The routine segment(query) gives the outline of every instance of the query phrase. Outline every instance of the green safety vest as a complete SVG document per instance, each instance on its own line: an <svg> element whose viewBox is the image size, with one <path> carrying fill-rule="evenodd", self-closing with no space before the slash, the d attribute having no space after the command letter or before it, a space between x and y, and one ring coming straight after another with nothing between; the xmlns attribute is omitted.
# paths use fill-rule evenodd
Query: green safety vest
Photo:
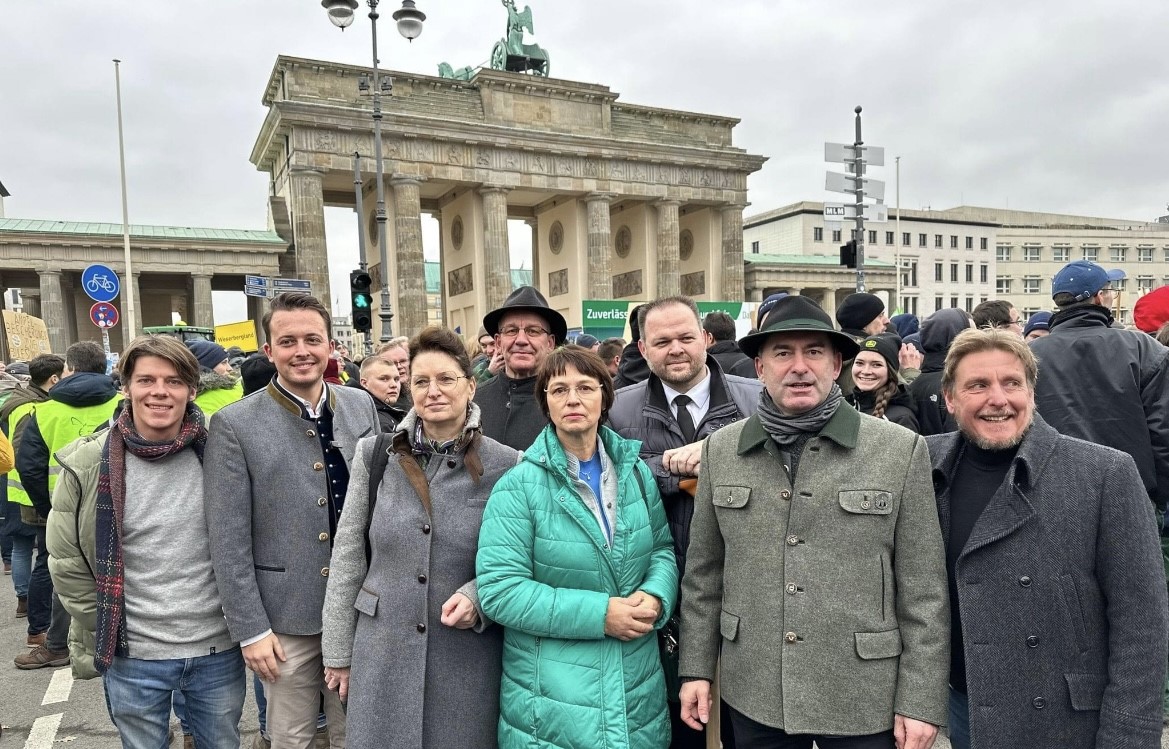
<svg viewBox="0 0 1169 749"><path fill-rule="evenodd" d="M52 400L35 404L35 414L40 434L49 451L49 464L48 487L51 495L61 469L56 457L57 451L80 437L88 436L110 419L117 404L124 396L117 394L105 403L82 407L72 406ZM8 486L9 500L31 507L32 501L16 475L17 497L13 497L12 471Z"/></svg>
<svg viewBox="0 0 1169 749"><path fill-rule="evenodd" d="M14 503L31 507L32 503L23 486L18 472L15 467L7 473L7 499ZM8 423L9 427L8 433L10 438L13 437L22 419L35 412L36 407L40 402L33 401L21 405L15 408L9 415Z"/></svg>
<svg viewBox="0 0 1169 749"><path fill-rule="evenodd" d="M242 381L238 381L232 388L220 388L208 390L196 396L194 402L205 415L205 423L209 423L210 417L216 412L226 406L239 400L243 397L243 390Z"/></svg>

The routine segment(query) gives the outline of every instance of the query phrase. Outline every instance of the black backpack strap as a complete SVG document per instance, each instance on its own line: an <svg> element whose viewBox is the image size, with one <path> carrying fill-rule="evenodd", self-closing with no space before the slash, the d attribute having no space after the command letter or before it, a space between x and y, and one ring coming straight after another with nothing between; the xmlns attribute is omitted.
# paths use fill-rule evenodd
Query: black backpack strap
<svg viewBox="0 0 1169 749"><path fill-rule="evenodd" d="M372 551L369 536L370 528L377 500L378 490L388 464L391 434L383 432L376 436L373 446L369 465L368 498L367 514L365 526L365 542L367 569L371 561Z"/></svg>

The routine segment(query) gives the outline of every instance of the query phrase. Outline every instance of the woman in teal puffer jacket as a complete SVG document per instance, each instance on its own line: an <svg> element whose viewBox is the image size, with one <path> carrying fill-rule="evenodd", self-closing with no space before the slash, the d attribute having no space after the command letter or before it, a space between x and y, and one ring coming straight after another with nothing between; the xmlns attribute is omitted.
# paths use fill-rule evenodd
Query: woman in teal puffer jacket
<svg viewBox="0 0 1169 749"><path fill-rule="evenodd" d="M498 739L500 749L665 749L671 740L665 685L655 631L663 625L676 603L678 580L670 533L656 483L638 456L639 445L601 426L614 399L610 376L600 357L579 347L567 346L549 354L535 380L537 400L550 421L518 464L496 483L482 521L476 567L480 602L487 616L505 628Z"/></svg>

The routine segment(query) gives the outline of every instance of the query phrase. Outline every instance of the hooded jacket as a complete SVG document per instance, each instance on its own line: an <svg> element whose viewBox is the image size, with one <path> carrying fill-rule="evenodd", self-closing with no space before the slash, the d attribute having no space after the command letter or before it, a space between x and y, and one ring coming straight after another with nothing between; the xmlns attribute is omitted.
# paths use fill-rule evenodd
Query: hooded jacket
<svg viewBox="0 0 1169 749"><path fill-rule="evenodd" d="M1121 450L1134 458L1148 496L1159 509L1164 510L1169 499L1169 350L1144 333L1111 328L1112 316L1104 307L1084 303L1059 311L1050 319L1050 335L1029 342L1039 361L1039 376L1035 391L1036 409L1043 419L1060 433Z"/></svg>
<svg viewBox="0 0 1169 749"><path fill-rule="evenodd" d="M947 352L954 338L961 332L970 327L970 318L964 310L951 308L936 311L922 323L920 331L922 345L925 352L920 375L909 386L908 390L913 402L921 434L925 436L956 431L958 427L956 422L947 410L941 387L942 370Z"/></svg>
<svg viewBox="0 0 1169 749"><path fill-rule="evenodd" d="M735 341L720 341L707 349L707 353L717 360L725 373L746 378L756 379L757 375L754 360L743 352Z"/></svg>
<svg viewBox="0 0 1169 749"><path fill-rule="evenodd" d="M615 390L644 381L650 376L650 369L638 346L638 341L626 345L621 354L618 373L613 382Z"/></svg>
<svg viewBox="0 0 1169 749"><path fill-rule="evenodd" d="M914 409L914 403L904 383L898 383L898 390L886 405L884 416L886 420L904 427L916 433L919 433L919 425ZM876 399L874 391L863 391L855 389L847 398L848 402L863 414L872 415Z"/></svg>
<svg viewBox="0 0 1169 749"><path fill-rule="evenodd" d="M203 371L200 375L195 403L205 415L205 424L215 412L243 397L243 389L242 382L229 375L225 375L212 371Z"/></svg>

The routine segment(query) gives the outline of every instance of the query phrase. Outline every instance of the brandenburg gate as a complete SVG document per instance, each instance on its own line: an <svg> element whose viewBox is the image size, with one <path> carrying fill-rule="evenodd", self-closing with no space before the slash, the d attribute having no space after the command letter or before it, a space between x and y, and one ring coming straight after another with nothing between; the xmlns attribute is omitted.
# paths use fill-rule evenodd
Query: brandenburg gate
<svg viewBox="0 0 1169 749"><path fill-rule="evenodd" d="M324 207L356 205L355 181L362 192L367 253L376 288L382 271L389 274L395 334L412 334L426 322L421 216L425 211L439 218L443 303L447 324L473 336L485 312L500 305L510 291L508 219L523 219L531 226L533 281L572 325L580 325L582 299L644 299L682 293L700 300L744 300L742 225L749 174L759 170L766 159L733 146L732 134L738 119L623 103L608 87L481 68L466 81L391 71L394 95L383 102L389 269L378 267L371 103L358 93L358 78L367 68L280 55L262 97L268 112L249 159L270 177L270 224L283 236L291 236L295 251L281 258L282 272L309 279L316 290L329 289ZM361 178L354 178L354 152L360 154Z"/></svg>

